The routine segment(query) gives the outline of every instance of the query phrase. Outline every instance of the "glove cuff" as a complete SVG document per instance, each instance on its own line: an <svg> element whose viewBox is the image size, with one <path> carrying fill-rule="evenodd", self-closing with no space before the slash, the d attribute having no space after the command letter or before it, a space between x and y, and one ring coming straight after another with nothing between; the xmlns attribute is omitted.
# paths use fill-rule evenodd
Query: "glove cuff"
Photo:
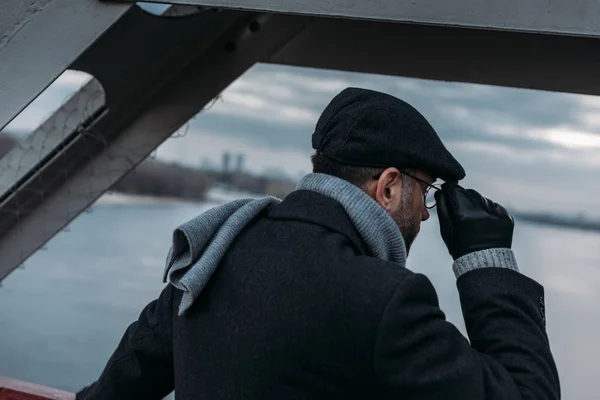
<svg viewBox="0 0 600 400"><path fill-rule="evenodd" d="M504 268L513 270L518 272L518 266L513 251L508 248L493 248L473 252L465 255L456 260L453 265L453 270L457 279L458 277L470 271L481 268Z"/></svg>

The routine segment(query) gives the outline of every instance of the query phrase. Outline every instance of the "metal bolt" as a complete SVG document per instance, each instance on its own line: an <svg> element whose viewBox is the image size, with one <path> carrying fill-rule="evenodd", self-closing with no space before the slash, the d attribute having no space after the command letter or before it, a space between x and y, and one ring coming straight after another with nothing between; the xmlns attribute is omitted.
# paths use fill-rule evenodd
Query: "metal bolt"
<svg viewBox="0 0 600 400"><path fill-rule="evenodd" d="M261 29L261 24L257 21L252 21L249 28L250 28L250 31L255 32L256 32Z"/></svg>

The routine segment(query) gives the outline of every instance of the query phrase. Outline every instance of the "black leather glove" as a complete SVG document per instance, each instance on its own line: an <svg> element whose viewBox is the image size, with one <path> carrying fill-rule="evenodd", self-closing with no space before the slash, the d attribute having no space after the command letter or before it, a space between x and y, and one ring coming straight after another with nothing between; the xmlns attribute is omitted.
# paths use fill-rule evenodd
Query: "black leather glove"
<svg viewBox="0 0 600 400"><path fill-rule="evenodd" d="M514 228L514 220L505 208L482 196L476 191L463 188L457 184L448 182L442 185L442 190L435 193L441 235L451 255L455 260L465 255L476 251L493 248L511 248Z"/></svg>

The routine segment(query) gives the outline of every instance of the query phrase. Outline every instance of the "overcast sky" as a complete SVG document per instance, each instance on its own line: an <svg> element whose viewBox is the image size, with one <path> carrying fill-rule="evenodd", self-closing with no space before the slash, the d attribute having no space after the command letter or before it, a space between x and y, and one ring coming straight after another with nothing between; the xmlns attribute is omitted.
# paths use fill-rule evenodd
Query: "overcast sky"
<svg viewBox="0 0 600 400"><path fill-rule="evenodd" d="M278 168L294 178L310 171L310 138L319 114L334 95L348 86L365 87L390 93L412 104L426 116L449 148L466 169L467 177L463 183L480 191L485 195L514 209L551 210L600 216L598 207L600 160L600 98L593 97L478 85L441 82L365 74L263 65L257 65L227 89L213 106L189 122L186 136L167 140L157 151L158 158L194 165L208 162L219 165L223 151L243 152L246 156L246 168L258 173ZM8 130L31 130L85 81L86 77L78 73L67 72L10 124Z"/></svg>

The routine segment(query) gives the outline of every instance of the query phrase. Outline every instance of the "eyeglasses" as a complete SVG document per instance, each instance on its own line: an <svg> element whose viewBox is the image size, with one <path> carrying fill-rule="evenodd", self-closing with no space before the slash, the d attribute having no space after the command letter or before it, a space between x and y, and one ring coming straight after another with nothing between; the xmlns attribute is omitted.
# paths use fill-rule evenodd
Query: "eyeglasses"
<svg viewBox="0 0 600 400"><path fill-rule="evenodd" d="M440 187L441 183L438 179L432 185L414 175L405 171L400 170L401 173L406 175L410 177L425 186L424 197L424 206L428 209L433 209L436 205L435 195L435 191L438 191L442 189ZM384 172L382 172L374 176L373 175L373 179L378 180ZM431 191L432 188L434 191Z"/></svg>

